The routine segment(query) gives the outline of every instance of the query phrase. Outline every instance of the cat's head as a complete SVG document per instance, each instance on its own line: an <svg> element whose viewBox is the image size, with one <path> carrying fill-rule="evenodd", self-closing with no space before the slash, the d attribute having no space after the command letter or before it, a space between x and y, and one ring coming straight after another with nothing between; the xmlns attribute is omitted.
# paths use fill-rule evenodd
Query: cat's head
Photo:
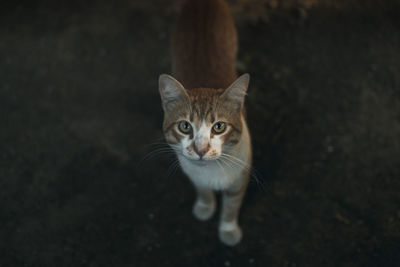
<svg viewBox="0 0 400 267"><path fill-rule="evenodd" d="M239 142L241 136L243 124L242 119L244 100L248 86L249 80L249 75L245 74L238 78L230 87L223 89L200 88L187 90L177 80L170 76L164 74L159 77L159 87L164 113L163 131L167 142L180 154L191 160L214 160L219 158L221 154L226 152Z"/></svg>

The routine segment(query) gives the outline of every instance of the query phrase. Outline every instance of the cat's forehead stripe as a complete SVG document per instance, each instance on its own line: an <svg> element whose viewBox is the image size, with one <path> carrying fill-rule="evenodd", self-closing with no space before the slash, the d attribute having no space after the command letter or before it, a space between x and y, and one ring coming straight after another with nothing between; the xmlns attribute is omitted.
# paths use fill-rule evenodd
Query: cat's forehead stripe
<svg viewBox="0 0 400 267"><path fill-rule="evenodd" d="M205 119L211 123L215 121L215 115L218 98L223 90L221 89L218 90L214 89L203 88L201 89L194 89L188 90L189 95L191 104L190 117L190 121Z"/></svg>

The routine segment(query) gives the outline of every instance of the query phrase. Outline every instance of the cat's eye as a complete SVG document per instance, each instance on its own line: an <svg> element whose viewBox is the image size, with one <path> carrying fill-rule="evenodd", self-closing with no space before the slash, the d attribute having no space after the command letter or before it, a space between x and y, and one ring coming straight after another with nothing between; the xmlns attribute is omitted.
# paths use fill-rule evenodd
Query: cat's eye
<svg viewBox="0 0 400 267"><path fill-rule="evenodd" d="M186 134L190 134L192 132L192 128L191 124L187 121L180 121L178 124L178 128L182 133Z"/></svg>
<svg viewBox="0 0 400 267"><path fill-rule="evenodd" d="M212 128L212 132L215 134L222 134L226 129L226 123L222 122L218 122L214 124Z"/></svg>

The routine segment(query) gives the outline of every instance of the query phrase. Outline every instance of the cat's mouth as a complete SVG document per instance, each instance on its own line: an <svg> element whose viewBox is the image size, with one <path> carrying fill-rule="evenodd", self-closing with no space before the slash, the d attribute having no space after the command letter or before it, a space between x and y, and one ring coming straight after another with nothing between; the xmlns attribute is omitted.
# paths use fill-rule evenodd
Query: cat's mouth
<svg viewBox="0 0 400 267"><path fill-rule="evenodd" d="M215 162L218 158L219 157L207 158L195 158L185 157L188 159L192 162L199 165L206 165L210 163Z"/></svg>

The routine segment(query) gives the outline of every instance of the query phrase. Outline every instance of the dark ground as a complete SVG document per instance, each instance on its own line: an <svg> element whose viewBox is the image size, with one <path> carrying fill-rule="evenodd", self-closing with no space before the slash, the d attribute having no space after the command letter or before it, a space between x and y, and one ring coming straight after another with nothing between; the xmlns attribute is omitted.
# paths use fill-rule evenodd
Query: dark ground
<svg viewBox="0 0 400 267"><path fill-rule="evenodd" d="M163 7L168 2L138 3L121 1L117 4L77 2L61 5L58 1L26 5L18 2L10 5L3 2L0 11L0 148L0 266L348 266L400 266L400 11L395 5L386 7L336 9L319 7L309 10L307 19L299 21L299 12L272 10L268 22L250 22L243 19L238 25L240 38L239 71L251 73L252 77L247 103L249 124L253 137L255 166L264 186L251 182L241 215L244 238L239 247L227 248L217 240L217 219L204 223L197 222L190 214L194 193L190 184L180 171L168 177L170 159L158 156L137 164L154 146L146 146L161 137L162 112L157 87L158 74L169 71L169 31L174 15L173 9Z"/></svg>

